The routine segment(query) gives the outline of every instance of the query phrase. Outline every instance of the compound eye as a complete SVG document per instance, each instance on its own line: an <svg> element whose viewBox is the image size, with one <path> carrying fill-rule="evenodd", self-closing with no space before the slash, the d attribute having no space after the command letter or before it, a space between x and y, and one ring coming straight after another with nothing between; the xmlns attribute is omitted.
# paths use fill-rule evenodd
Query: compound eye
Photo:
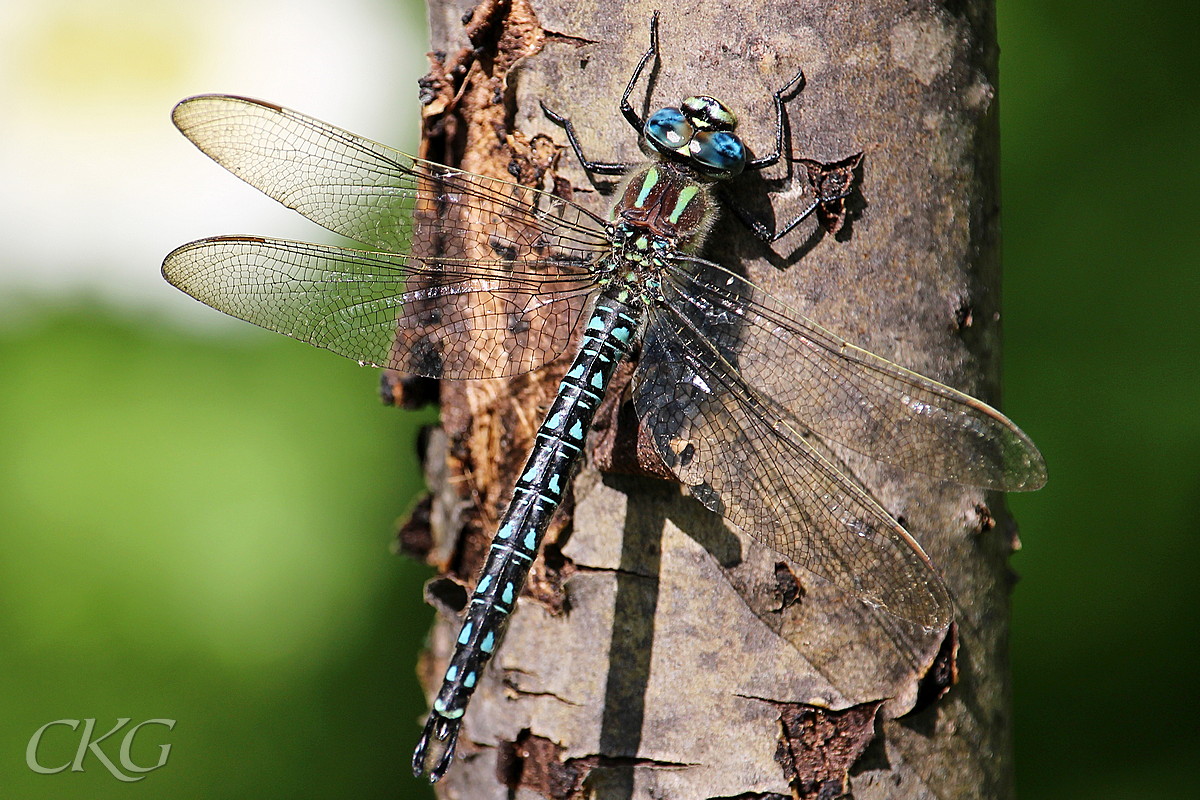
<svg viewBox="0 0 1200 800"><path fill-rule="evenodd" d="M706 96L693 96L685 99L681 107L684 116L691 125L698 130L723 131L732 131L737 125L736 116L723 104L714 98Z"/></svg>
<svg viewBox="0 0 1200 800"><path fill-rule="evenodd" d="M686 147L693 137L694 131L679 109L671 108L663 108L651 115L645 124L644 133L647 139L659 150L676 152Z"/></svg>
<svg viewBox="0 0 1200 800"><path fill-rule="evenodd" d="M726 131L715 131L697 133L689 148L692 159L701 170L716 177L730 178L742 173L746 160L746 148L737 136Z"/></svg>

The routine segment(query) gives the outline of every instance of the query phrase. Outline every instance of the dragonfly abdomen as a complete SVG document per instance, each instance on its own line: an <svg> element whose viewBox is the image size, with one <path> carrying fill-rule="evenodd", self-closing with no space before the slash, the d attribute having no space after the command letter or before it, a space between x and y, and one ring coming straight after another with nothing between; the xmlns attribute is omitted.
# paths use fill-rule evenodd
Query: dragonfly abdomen
<svg viewBox="0 0 1200 800"><path fill-rule="evenodd" d="M496 650L546 530L580 462L587 433L618 363L629 354L641 311L616 297L626 291L621 286L599 295L576 356L559 386L558 393L537 433L533 449L515 484L512 501L500 522L482 572L471 599L451 660L413 762L435 780L451 762L458 726L481 675ZM431 754L432 765L425 763L427 751ZM436 742L436 750L427 749Z"/></svg>

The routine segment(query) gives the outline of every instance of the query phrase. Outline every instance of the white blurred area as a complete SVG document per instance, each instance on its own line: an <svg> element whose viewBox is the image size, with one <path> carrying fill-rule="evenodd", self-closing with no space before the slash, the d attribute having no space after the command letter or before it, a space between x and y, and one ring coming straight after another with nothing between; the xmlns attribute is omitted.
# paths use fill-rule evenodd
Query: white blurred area
<svg viewBox="0 0 1200 800"><path fill-rule="evenodd" d="M182 322L214 322L221 317L165 284L158 271L163 258L175 246L212 234L250 233L329 242L333 236L252 189L201 154L170 124L170 109L182 98L197 93L224 92L253 96L296 109L393 146L411 150L416 140L417 78L426 71L427 40L419 1L323 0L0 0L0 318L13 322L32 306L88 299L133 310L154 310Z"/></svg>

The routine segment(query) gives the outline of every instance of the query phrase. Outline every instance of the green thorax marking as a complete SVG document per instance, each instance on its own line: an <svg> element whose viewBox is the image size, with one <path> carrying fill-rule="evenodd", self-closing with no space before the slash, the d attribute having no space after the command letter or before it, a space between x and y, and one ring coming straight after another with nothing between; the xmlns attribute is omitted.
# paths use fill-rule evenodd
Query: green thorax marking
<svg viewBox="0 0 1200 800"><path fill-rule="evenodd" d="M644 208L647 200L651 192L659 182L659 174L657 168L651 167L644 174L640 190L633 205L638 208Z"/></svg>
<svg viewBox="0 0 1200 800"><path fill-rule="evenodd" d="M678 194L675 207L667 219L673 224L677 224L685 211L700 191L699 185L691 184L683 188Z"/></svg>

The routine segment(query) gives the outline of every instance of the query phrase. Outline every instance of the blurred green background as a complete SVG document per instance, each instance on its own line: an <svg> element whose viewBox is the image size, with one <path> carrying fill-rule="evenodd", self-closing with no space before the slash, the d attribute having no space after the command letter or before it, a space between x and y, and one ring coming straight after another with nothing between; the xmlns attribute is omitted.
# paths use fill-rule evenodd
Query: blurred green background
<svg viewBox="0 0 1200 800"><path fill-rule="evenodd" d="M177 227L188 202L224 207L238 184L202 158L168 126L165 109L186 93L205 90L256 93L332 120L345 92L320 49L270 55L277 71L259 87L241 65L260 37L305 39L294 19L323 13L318 2L111 3L37 3L41 14L0 5L0 166L7 176L0 219L0 278L39 269L45 283L0 282L0 797L115 797L142 790L159 797L421 797L406 764L425 705L412 669L432 612L420 602L425 568L387 553L391 528L421 487L412 443L421 417L378 406L375 373L278 337L218 324L156 296L174 291L121 270L157 279L157 262L175 244L217 232L280 232L243 216ZM1195 797L1198 787L1190 763L1199 747L1195 672L1197 551L1190 512L1200 504L1198 204L1200 120L1191 4L1008 0L1000 3L1005 251L1005 408L1036 440L1050 464L1051 484L1039 493L1009 498L1023 533L1013 631L1018 790L1023 798ZM91 758L84 774L34 775L24 766L25 742L46 721L87 716L107 730L117 717L178 719L174 732L147 730L133 758L152 764L162 741L174 744L168 767L135 784L118 783ZM423 9L416 3L357 0L343 36L381 35L406 63L358 95L415 99L412 81L423 69ZM147 218L120 211L120 185L75 163L113 157L125 174L163 163L169 187L193 185L169 170L186 161L213 175L217 189L141 200ZM62 122L25 145L70 167L61 180L20 160L20 117L43 113ZM389 100L394 115L361 132L411 147L416 102ZM39 751L47 766L69 761L77 738L60 727ZM148 114L157 140L121 151L124 121ZM115 269L106 285L60 276L55 264L91 266ZM75 152L69 133L116 125L94 152ZM28 253L12 245L37 216L56 220ZM178 59L226 64L220 80ZM103 223L83 236L71 235L87 216ZM65 206L73 190L89 213ZM289 96L291 72L307 83ZM115 42L87 49L99 34Z"/></svg>

